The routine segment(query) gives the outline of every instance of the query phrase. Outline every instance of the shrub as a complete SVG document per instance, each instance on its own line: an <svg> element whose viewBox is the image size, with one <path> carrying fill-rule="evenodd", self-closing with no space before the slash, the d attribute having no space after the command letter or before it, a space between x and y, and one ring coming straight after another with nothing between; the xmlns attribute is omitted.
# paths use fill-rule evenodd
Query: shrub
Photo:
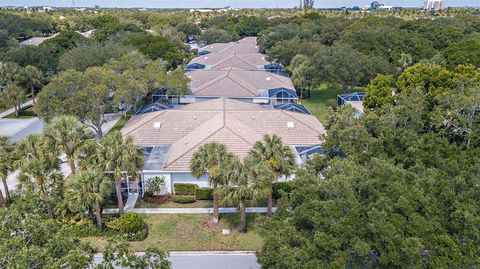
<svg viewBox="0 0 480 269"><path fill-rule="evenodd" d="M144 225L143 221L138 213L134 212L127 212L118 218L106 223L107 227L112 229L117 230L123 233L129 233L129 234L138 232L142 229Z"/></svg>
<svg viewBox="0 0 480 269"><path fill-rule="evenodd" d="M175 195L173 196L172 197L172 201L176 203L183 204L187 204L196 202L196 197L193 195Z"/></svg>
<svg viewBox="0 0 480 269"><path fill-rule="evenodd" d="M275 199L279 199L283 197L284 195L288 195L292 190L292 186L290 182L274 182L272 186L272 195Z"/></svg>
<svg viewBox="0 0 480 269"><path fill-rule="evenodd" d="M195 192L198 187L198 185L189 183L175 183L174 186L174 191L176 195L184 195L195 196Z"/></svg>
<svg viewBox="0 0 480 269"><path fill-rule="evenodd" d="M213 198L213 189L211 188L200 188L196 189L196 193L195 193L197 201L198 200L212 200Z"/></svg>
<svg viewBox="0 0 480 269"><path fill-rule="evenodd" d="M152 196L160 193L161 189L161 186L165 184L165 177L163 176L155 176L151 178L150 178L145 185L145 190L146 188L145 194L148 196Z"/></svg>

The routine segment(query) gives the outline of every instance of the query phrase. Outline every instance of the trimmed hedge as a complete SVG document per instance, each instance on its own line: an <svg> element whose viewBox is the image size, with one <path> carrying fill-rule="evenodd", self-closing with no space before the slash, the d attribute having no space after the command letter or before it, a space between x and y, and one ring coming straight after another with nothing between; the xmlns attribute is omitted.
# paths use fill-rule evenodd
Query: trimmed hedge
<svg viewBox="0 0 480 269"><path fill-rule="evenodd" d="M200 188L196 189L196 199L199 200L212 200L213 198L213 189L211 188Z"/></svg>
<svg viewBox="0 0 480 269"><path fill-rule="evenodd" d="M112 229L117 230L123 233L132 234L137 232L141 230L142 229L144 224L142 219L138 213L134 212L128 212L117 218L115 219L106 223L106 226Z"/></svg>
<svg viewBox="0 0 480 269"><path fill-rule="evenodd" d="M173 196L172 197L172 201L176 203L183 204L187 204L196 202L196 197L193 195L175 195Z"/></svg>
<svg viewBox="0 0 480 269"><path fill-rule="evenodd" d="M197 188L198 190L198 185L189 183L175 183L174 186L174 191L176 195L182 195L195 196L195 192Z"/></svg>
<svg viewBox="0 0 480 269"><path fill-rule="evenodd" d="M283 197L284 195L288 195L292 190L292 186L290 182L274 182L272 186L272 195L275 199L279 199Z"/></svg>

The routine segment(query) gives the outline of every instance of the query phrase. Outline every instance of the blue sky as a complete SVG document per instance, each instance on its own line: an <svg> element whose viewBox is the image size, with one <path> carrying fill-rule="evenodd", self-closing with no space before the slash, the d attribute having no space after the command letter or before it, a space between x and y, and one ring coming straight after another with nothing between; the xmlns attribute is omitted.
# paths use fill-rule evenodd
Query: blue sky
<svg viewBox="0 0 480 269"><path fill-rule="evenodd" d="M137 0L133 1L129 0L75 0L75 5L91 7L98 4L102 7L148 7L171 8L206 7L222 7L226 6L239 7L254 7L258 8L265 7L273 8L280 7L292 7L298 5L299 0ZM72 6L72 0L0 0L0 6L16 5L17 6L38 6L42 5L51 6ZM316 0L315 6L320 8L331 7L351 6L356 5L363 7L368 5L373 0ZM415 7L423 5L423 0L382 0L378 1L387 5ZM446 0L446 6L480 6L480 0Z"/></svg>

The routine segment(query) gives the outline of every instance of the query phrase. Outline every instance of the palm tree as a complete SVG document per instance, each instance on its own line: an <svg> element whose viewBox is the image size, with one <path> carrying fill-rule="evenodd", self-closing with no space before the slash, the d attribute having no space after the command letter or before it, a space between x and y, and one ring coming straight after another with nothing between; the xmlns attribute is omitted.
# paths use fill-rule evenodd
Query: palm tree
<svg viewBox="0 0 480 269"><path fill-rule="evenodd" d="M222 202L227 202L238 203L240 213L241 223L239 230L243 233L247 231L246 204L246 200L251 200L256 201L267 196L269 192L269 183L270 173L265 163L261 162L251 156L247 156L243 163L237 158L232 158L226 168L221 172L228 184L224 184L216 191L222 198Z"/></svg>
<svg viewBox="0 0 480 269"><path fill-rule="evenodd" d="M272 214L272 206L273 202L272 197L272 183L282 176L289 176L294 170L296 166L294 155L290 147L284 145L280 137L274 134L272 135L265 135L262 141L256 142L251 152L252 157L259 161L264 162L269 169L271 174L270 178L269 187L270 191L268 195L268 207L267 214L270 218Z"/></svg>
<svg viewBox="0 0 480 269"><path fill-rule="evenodd" d="M88 126L82 123L74 116L61 116L47 125L44 132L45 137L46 137L50 147L57 150L57 152L61 152L65 154L73 175L76 171L76 157L81 154L83 149L89 140L93 139L93 135Z"/></svg>
<svg viewBox="0 0 480 269"><path fill-rule="evenodd" d="M55 153L48 149L48 147L44 137L40 135L30 135L19 143L16 149L19 158L16 162L16 166L20 167L20 174L19 179L20 187L23 188L26 193L37 191L42 199L46 199L48 195L49 191L56 190L62 191L63 187L63 175L59 172L60 166L60 162Z"/></svg>
<svg viewBox="0 0 480 269"><path fill-rule="evenodd" d="M98 146L97 151L92 162L97 163L105 170L113 173L115 184L119 212L122 216L124 212L124 206L121 187L122 174L126 171L128 175L132 175L136 176L143 167L144 163L143 152L143 148L135 145L132 137L123 138L121 131L115 131L110 133L101 140Z"/></svg>
<svg viewBox="0 0 480 269"><path fill-rule="evenodd" d="M70 207L82 212L89 211L94 208L97 227L102 228L102 221L101 206L106 197L110 195L112 185L110 179L103 174L105 173L91 169L90 171L82 171L68 178L66 185L65 197Z"/></svg>
<svg viewBox="0 0 480 269"><path fill-rule="evenodd" d="M29 65L22 70L21 75L21 84L31 91L31 95L33 103L34 105L35 103L35 88L40 86L42 85L43 75L41 71L37 68L35 66Z"/></svg>
<svg viewBox="0 0 480 269"><path fill-rule="evenodd" d="M8 203L12 200L11 199L7 182L7 179L8 175L13 169L14 160L13 155L13 148L8 142L8 138L3 136L0 136L0 177L2 181L5 194L5 202Z"/></svg>
<svg viewBox="0 0 480 269"><path fill-rule="evenodd" d="M213 204L214 209L212 222L217 224L219 219L218 202L218 196L215 192L219 184L223 184L221 176L220 178L220 173L224 165L227 164L229 159L233 157L226 149L225 145L214 142L210 142L203 145L194 154L192 160L191 158L190 167L191 173L194 177L199 178L207 173L208 173L209 177L209 185L213 188L214 192L213 199L214 199Z"/></svg>
<svg viewBox="0 0 480 269"><path fill-rule="evenodd" d="M5 90L3 95L7 104L8 103L10 105L14 105L15 113L15 114L18 119L19 115L19 112L21 108L21 104L27 99L25 91L23 88L15 84L8 84L8 85Z"/></svg>

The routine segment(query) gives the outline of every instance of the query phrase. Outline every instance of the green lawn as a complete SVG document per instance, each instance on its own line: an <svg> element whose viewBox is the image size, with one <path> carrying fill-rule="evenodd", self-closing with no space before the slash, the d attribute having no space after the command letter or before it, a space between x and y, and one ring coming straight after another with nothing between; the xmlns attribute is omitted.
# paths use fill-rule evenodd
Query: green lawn
<svg viewBox="0 0 480 269"><path fill-rule="evenodd" d="M33 109L33 106L19 110L19 117L17 118L24 119L28 119L33 118L37 116ZM5 118L16 118L15 112L12 112L12 113L4 117Z"/></svg>
<svg viewBox="0 0 480 269"><path fill-rule="evenodd" d="M336 99L339 94L343 93L341 89L336 89L328 87L326 84L322 84L320 87L316 88L311 91L311 97L307 99L302 100L302 104L303 104L307 107L309 111L319 119L321 123L326 124L328 120L329 106L327 106L331 99L330 103L332 102L336 104ZM356 87L353 91L363 91L366 90L362 87Z"/></svg>
<svg viewBox="0 0 480 269"><path fill-rule="evenodd" d="M220 218L220 222L218 226L214 228L205 225L211 220L212 216L207 214L180 214L176 215L144 214L142 216L149 227L149 232L148 236L144 241L134 242L130 242L131 251L145 251L148 247L155 246L166 251L195 251L218 250L259 250L263 243L261 238L255 230L255 219L259 216L256 214L248 214L248 233L242 234L235 229L239 224L239 215L235 214L222 214ZM105 237L91 237L83 239L102 251L106 242ZM230 229L230 235L222 235L222 229Z"/></svg>
<svg viewBox="0 0 480 269"><path fill-rule="evenodd" d="M114 131L116 130L120 131L126 124L131 117L131 115L127 115L126 117L121 117L116 123L112 129L110 129L109 133Z"/></svg>

